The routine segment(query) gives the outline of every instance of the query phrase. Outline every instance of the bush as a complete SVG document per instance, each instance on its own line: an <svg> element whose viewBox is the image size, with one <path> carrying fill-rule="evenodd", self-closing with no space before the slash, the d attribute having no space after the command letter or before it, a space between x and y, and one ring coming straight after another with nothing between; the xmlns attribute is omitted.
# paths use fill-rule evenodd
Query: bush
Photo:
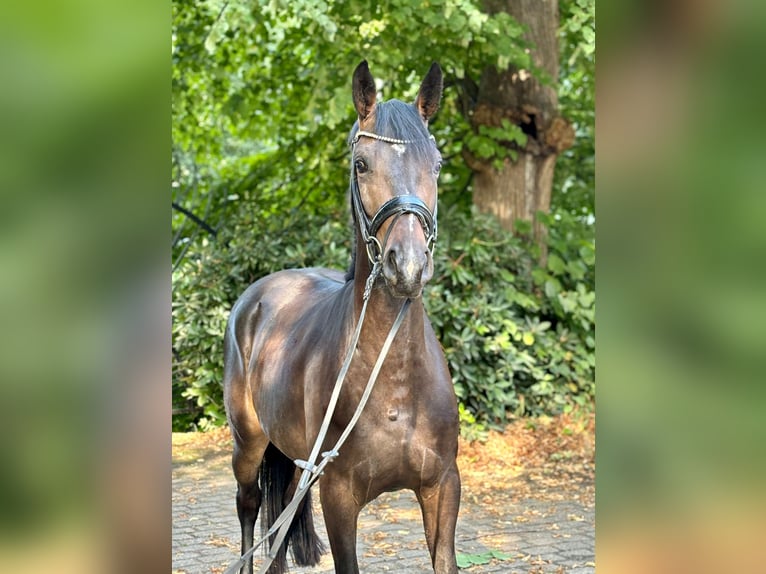
<svg viewBox="0 0 766 574"><path fill-rule="evenodd" d="M223 334L231 307L246 287L261 277L281 269L316 265L343 268L348 264L351 230L346 223L348 216L336 214L322 216L305 214L298 218L280 213L256 224L249 216L220 232L218 242L204 241L193 257L187 258L173 274L172 334L173 338L173 431L204 429L225 424L222 387L223 355Z"/></svg>
<svg viewBox="0 0 766 574"><path fill-rule="evenodd" d="M594 241L571 236L573 227L549 219L550 251L546 268L537 267L535 248L499 228L492 217L446 209L440 211L440 235L436 250L435 275L423 296L434 328L444 348L465 420L474 419L478 424L503 425L510 418L527 414L556 413L576 405L589 405L594 397L595 345ZM348 264L352 234L345 211L318 215L273 215L257 223L245 217L187 259L173 275L173 430L203 429L225 423L221 386L223 333L230 308L241 292L257 278L279 269L317 265L344 269Z"/></svg>
<svg viewBox="0 0 766 574"><path fill-rule="evenodd" d="M436 264L437 274L425 297L432 323L445 350L459 400L481 421L502 426L511 416L550 414L591 402L595 391L595 294L593 288L593 242L574 242L580 247L577 258L558 250L573 243L557 241L556 227L551 229L551 249L546 268L537 268L535 249L520 239L502 230L493 218L474 213L470 216L450 212L448 231L440 240Z"/></svg>

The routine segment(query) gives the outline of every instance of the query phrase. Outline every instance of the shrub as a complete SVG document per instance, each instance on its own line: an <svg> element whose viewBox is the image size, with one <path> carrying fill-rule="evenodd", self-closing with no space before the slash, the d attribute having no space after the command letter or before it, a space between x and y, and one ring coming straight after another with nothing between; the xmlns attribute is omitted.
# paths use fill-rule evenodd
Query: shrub
<svg viewBox="0 0 766 574"><path fill-rule="evenodd" d="M555 230L546 268L537 268L534 248L500 228L493 218L475 213L469 215L450 213L448 231L440 241L436 264L437 274L425 297L432 323L445 350L459 400L481 421L501 425L514 416L559 412L576 404L584 405L591 402L595 390L594 371L595 295L592 282L594 258L571 258L571 252L561 252L563 246L571 246L571 242L557 242ZM585 240L580 247L584 255L593 253Z"/></svg>
<svg viewBox="0 0 766 574"><path fill-rule="evenodd" d="M186 259L173 275L172 333L173 341L173 430L205 429L225 423L222 389L223 349L223 336L226 323L232 305L247 286L263 276L281 269L316 265L343 268L348 264L348 245L351 235L346 215L302 215L300 219L286 215L275 215L258 224L247 217L221 232L217 242L204 241L195 255Z"/></svg>

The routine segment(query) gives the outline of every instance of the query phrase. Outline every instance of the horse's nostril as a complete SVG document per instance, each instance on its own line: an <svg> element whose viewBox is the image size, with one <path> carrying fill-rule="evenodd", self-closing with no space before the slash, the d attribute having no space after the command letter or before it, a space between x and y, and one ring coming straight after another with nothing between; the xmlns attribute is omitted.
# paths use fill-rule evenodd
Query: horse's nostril
<svg viewBox="0 0 766 574"><path fill-rule="evenodd" d="M396 272L398 267L397 265L396 256L396 252L393 250L389 250L387 257L387 262L392 271Z"/></svg>

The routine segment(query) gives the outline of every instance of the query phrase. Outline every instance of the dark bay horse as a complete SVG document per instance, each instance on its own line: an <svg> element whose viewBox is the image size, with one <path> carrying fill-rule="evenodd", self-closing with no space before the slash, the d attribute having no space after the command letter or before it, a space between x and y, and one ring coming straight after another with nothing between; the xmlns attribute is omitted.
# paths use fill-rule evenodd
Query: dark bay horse
<svg viewBox="0 0 766 574"><path fill-rule="evenodd" d="M456 463L458 426L456 398L445 358L425 312L420 294L433 273L432 244L434 237L440 155L426 125L438 108L442 90L442 70L434 63L422 83L414 105L398 101L376 102L376 86L365 61L353 72L352 93L358 119L352 128L351 195L356 234L352 264L347 274L320 268L281 271L263 278L249 287L234 305L225 332L224 400L234 444L233 469L238 485L236 501L242 533L242 553L252 547L254 524L263 501L262 530L266 531L294 495L300 473L293 460L308 460L363 306L366 281L376 260L381 270L370 291L366 317L322 450L332 447L352 417L389 330L405 300L412 300L362 414L337 458L327 465L319 482L321 503L337 574L358 574L356 551L357 516L362 508L385 491L413 489L421 508L428 547L436 574L457 574L454 541L460 494L460 479ZM309 497L299 508L286 540L298 565L317 565L324 549L314 530ZM283 547L268 573L286 571L286 551ZM253 567L251 557L241 570L251 574Z"/></svg>

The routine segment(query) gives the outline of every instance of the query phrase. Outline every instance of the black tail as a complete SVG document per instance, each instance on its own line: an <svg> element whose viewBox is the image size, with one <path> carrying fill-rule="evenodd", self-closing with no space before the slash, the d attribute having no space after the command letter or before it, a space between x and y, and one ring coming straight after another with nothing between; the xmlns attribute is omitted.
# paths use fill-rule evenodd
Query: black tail
<svg viewBox="0 0 766 574"><path fill-rule="evenodd" d="M260 469L260 487L263 493L262 536L266 534L289 502L285 500L296 472L296 465L272 444L269 444L265 452ZM311 501L311 492L308 492L297 511L285 540L267 574L283 574L287 571L286 548L290 545L294 561L301 566L316 566L326 549L315 532ZM272 535L270 542L276 537Z"/></svg>

